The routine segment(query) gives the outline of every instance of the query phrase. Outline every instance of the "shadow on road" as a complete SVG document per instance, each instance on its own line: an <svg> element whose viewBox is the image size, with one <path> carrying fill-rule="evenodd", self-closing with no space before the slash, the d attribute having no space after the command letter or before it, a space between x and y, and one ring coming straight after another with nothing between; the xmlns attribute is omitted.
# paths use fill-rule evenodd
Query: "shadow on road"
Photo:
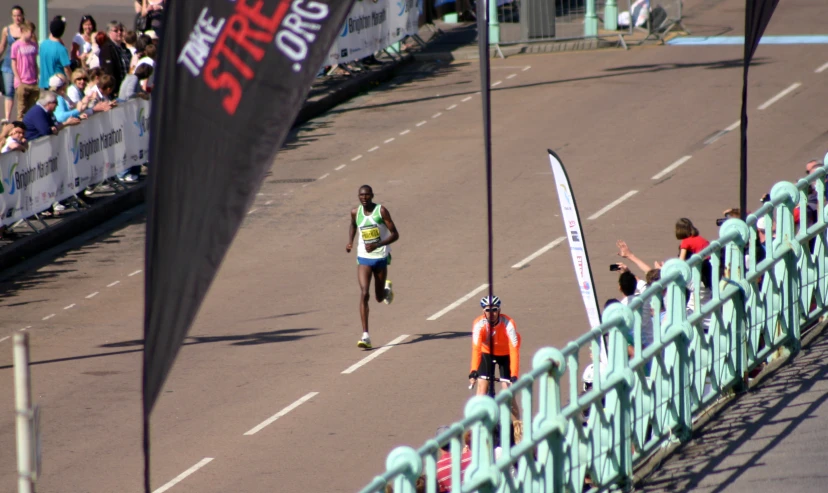
<svg viewBox="0 0 828 493"><path fill-rule="evenodd" d="M694 434L692 439L678 448L652 474L636 487L637 491L658 492L703 490L708 493L721 493L749 470L756 467L773 468L773 464L762 458L792 434L797 427L805 421L818 418L816 411L828 398L828 393L812 388L828 376L828 333L823 333L791 363L785 365L768 375L763 383L728 404L708 423ZM789 471L782 465L776 467L782 477L788 477ZM798 484L802 485L808 478L798 477Z"/></svg>
<svg viewBox="0 0 828 493"><path fill-rule="evenodd" d="M425 334L416 334L416 338L400 344L401 345L405 345L438 340L447 340L461 338L471 337L472 333L469 331L444 331L444 332Z"/></svg>

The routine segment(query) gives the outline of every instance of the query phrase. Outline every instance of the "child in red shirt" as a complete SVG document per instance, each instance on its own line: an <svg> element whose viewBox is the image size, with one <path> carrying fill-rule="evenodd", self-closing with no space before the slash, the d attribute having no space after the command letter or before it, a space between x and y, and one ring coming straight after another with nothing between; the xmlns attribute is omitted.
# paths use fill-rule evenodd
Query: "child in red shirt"
<svg viewBox="0 0 828 493"><path fill-rule="evenodd" d="M681 218L677 221L675 230L676 238L681 241L679 255L680 260L686 260L691 256L700 252L709 245L709 241L699 235L699 231L688 218Z"/></svg>

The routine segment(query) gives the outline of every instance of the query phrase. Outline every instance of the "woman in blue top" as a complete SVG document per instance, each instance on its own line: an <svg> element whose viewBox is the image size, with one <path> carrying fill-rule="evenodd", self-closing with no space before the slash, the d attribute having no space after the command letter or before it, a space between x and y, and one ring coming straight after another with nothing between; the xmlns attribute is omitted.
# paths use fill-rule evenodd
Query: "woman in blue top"
<svg viewBox="0 0 828 493"><path fill-rule="evenodd" d="M10 121L14 98L14 77L11 64L11 46L21 35L20 28L26 21L23 9L19 6L12 6L11 11L12 23L1 30L0 37L0 59L2 59L2 64L0 64L0 72L2 72L2 80L0 84L4 101L4 107L3 122ZM36 38L33 34L33 41L37 42Z"/></svg>
<svg viewBox="0 0 828 493"><path fill-rule="evenodd" d="M85 103L81 102L81 104L77 109L70 106L66 99L66 79L61 75L54 75L49 80L49 89L57 94L57 105L54 111L55 120L66 125L74 125L80 123L81 120L85 120L88 116L84 108Z"/></svg>

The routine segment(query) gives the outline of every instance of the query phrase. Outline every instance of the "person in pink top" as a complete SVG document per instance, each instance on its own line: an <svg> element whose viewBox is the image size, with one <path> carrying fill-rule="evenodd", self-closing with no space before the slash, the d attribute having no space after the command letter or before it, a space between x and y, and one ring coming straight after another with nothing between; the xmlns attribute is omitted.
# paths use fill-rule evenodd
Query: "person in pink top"
<svg viewBox="0 0 828 493"><path fill-rule="evenodd" d="M22 120L25 112L35 104L39 96L39 89L38 82L39 70L37 62L38 44L32 39L34 28L32 22L26 22L20 27L21 37L12 44L11 50L12 68L14 76L15 97L17 104L17 119Z"/></svg>
<svg viewBox="0 0 828 493"><path fill-rule="evenodd" d="M691 256L700 252L711 243L699 235L698 229L693 225L692 221L686 218L680 218L676 224L675 230L676 238L681 241L679 252L679 259L686 260Z"/></svg>

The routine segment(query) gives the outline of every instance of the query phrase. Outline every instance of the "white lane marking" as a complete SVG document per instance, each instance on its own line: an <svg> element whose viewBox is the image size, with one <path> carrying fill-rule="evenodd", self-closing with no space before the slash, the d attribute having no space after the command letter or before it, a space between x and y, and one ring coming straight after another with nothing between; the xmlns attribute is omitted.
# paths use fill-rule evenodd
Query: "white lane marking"
<svg viewBox="0 0 828 493"><path fill-rule="evenodd" d="M432 118L437 118L442 115L442 112L439 112L432 115Z"/></svg>
<svg viewBox="0 0 828 493"><path fill-rule="evenodd" d="M497 81L491 85L491 87L495 87L503 83L501 82L503 81Z"/></svg>
<svg viewBox="0 0 828 493"><path fill-rule="evenodd" d="M177 484L182 481L187 477L191 475L214 459L209 457L206 457L170 481L159 488L153 491L153 493L162 493L167 491Z"/></svg>
<svg viewBox="0 0 828 493"><path fill-rule="evenodd" d="M725 131L729 132L734 130L740 127L741 123L740 119L739 121L737 121L732 124L724 129Z"/></svg>
<svg viewBox="0 0 828 493"><path fill-rule="evenodd" d="M342 164L334 169L336 170L334 171L338 171L346 167L348 165L344 164Z"/></svg>
<svg viewBox="0 0 828 493"><path fill-rule="evenodd" d="M270 200L266 202L265 205L268 206L272 204L273 202L273 200Z"/></svg>
<svg viewBox="0 0 828 493"><path fill-rule="evenodd" d="M2 342L10 338L10 336L5 336L7 337L0 338L0 342Z"/></svg>
<svg viewBox="0 0 828 493"><path fill-rule="evenodd" d="M386 144L393 142L396 139L392 137L392 138L387 139L383 142Z"/></svg>
<svg viewBox="0 0 828 493"><path fill-rule="evenodd" d="M567 238L563 237L559 237L537 251L516 264L511 267L515 269L519 269L533 260L538 257L550 250L562 242Z"/></svg>
<svg viewBox="0 0 828 493"><path fill-rule="evenodd" d="M26 330L31 328L31 326L27 326L25 327L20 329L20 331L26 331Z"/></svg>
<svg viewBox="0 0 828 493"><path fill-rule="evenodd" d="M652 177L652 180L657 180L661 178L674 170L692 158L692 155L686 155L676 161Z"/></svg>
<svg viewBox="0 0 828 493"><path fill-rule="evenodd" d="M71 304L63 308L65 310L71 309L72 308L76 306L76 304L72 303L74 304Z"/></svg>
<svg viewBox="0 0 828 493"><path fill-rule="evenodd" d="M815 70L815 73L820 73L828 69L828 62L827 62Z"/></svg>
<svg viewBox="0 0 828 493"><path fill-rule="evenodd" d="M350 160L353 162L358 160L362 158L364 156L360 155L358 155L354 157Z"/></svg>
<svg viewBox="0 0 828 493"><path fill-rule="evenodd" d="M361 367L403 341L410 336L407 335L401 335L384 346L380 348L373 350L370 355L364 358L342 372L342 374L349 374Z"/></svg>
<svg viewBox="0 0 828 493"><path fill-rule="evenodd" d="M507 76L506 79L510 79L516 77L517 74L511 74Z"/></svg>
<svg viewBox="0 0 828 493"><path fill-rule="evenodd" d="M55 314L51 314L42 318L43 321L49 320L55 316Z"/></svg>
<svg viewBox="0 0 828 493"><path fill-rule="evenodd" d="M483 284L471 292L456 301L445 308L436 313L427 319L428 321L432 321L436 320L450 311L464 303L482 291L488 288L488 284Z"/></svg>
<svg viewBox="0 0 828 493"><path fill-rule="evenodd" d="M139 269L129 274L128 277L132 277L136 275L141 273L143 271Z"/></svg>
<svg viewBox="0 0 828 493"><path fill-rule="evenodd" d="M530 69L531 67L532 66L527 66L523 68L522 71L526 71Z"/></svg>
<svg viewBox="0 0 828 493"><path fill-rule="evenodd" d="M120 281L114 281L106 286L107 288L112 287L120 283Z"/></svg>
<svg viewBox="0 0 828 493"><path fill-rule="evenodd" d="M331 174L327 173L323 175L316 180L318 181L322 180L324 179L330 175Z"/></svg>
<svg viewBox="0 0 828 493"><path fill-rule="evenodd" d="M90 299L94 297L100 293L98 292L93 292L85 297L86 299Z"/></svg>
<svg viewBox="0 0 828 493"><path fill-rule="evenodd" d="M419 127L426 124L428 122L426 121L421 121L416 124L416 127Z"/></svg>
<svg viewBox="0 0 828 493"><path fill-rule="evenodd" d="M375 151L379 149L381 147L377 146L375 146L373 147L366 152L368 152L370 153Z"/></svg>
<svg viewBox="0 0 828 493"><path fill-rule="evenodd" d="M447 110L451 110L457 107L457 104L454 104L446 108Z"/></svg>
<svg viewBox="0 0 828 493"><path fill-rule="evenodd" d="M637 193L637 190L631 190L618 199L617 199L600 210L588 218L590 220L594 220L598 218L610 210L623 202Z"/></svg>
<svg viewBox="0 0 828 493"><path fill-rule="evenodd" d="M318 392L311 392L281 410L252 429L244 433L245 436L253 435L261 430L281 417L282 417L320 393Z"/></svg>
<svg viewBox="0 0 828 493"><path fill-rule="evenodd" d="M460 101L462 102L466 102L472 99L472 96L468 96L464 98Z"/></svg>
<svg viewBox="0 0 828 493"><path fill-rule="evenodd" d="M730 132L725 130L721 130L716 133L712 136L706 140L704 142L705 147L706 146L711 144L715 142L725 135Z"/></svg>
<svg viewBox="0 0 828 493"><path fill-rule="evenodd" d="M410 129L407 129L403 131L398 135L405 135L409 133L410 133Z"/></svg>
<svg viewBox="0 0 828 493"><path fill-rule="evenodd" d="M308 187L307 186L311 184L307 183L305 184L304 185L303 183L302 188Z"/></svg>
<svg viewBox="0 0 828 493"><path fill-rule="evenodd" d="M257 208L250 210L247 214L249 215L254 213L259 210L257 209L259 208Z"/></svg>
<svg viewBox="0 0 828 493"><path fill-rule="evenodd" d="M801 83L798 82L791 85L758 107L758 110L763 110L769 107L773 104L801 86Z"/></svg>

